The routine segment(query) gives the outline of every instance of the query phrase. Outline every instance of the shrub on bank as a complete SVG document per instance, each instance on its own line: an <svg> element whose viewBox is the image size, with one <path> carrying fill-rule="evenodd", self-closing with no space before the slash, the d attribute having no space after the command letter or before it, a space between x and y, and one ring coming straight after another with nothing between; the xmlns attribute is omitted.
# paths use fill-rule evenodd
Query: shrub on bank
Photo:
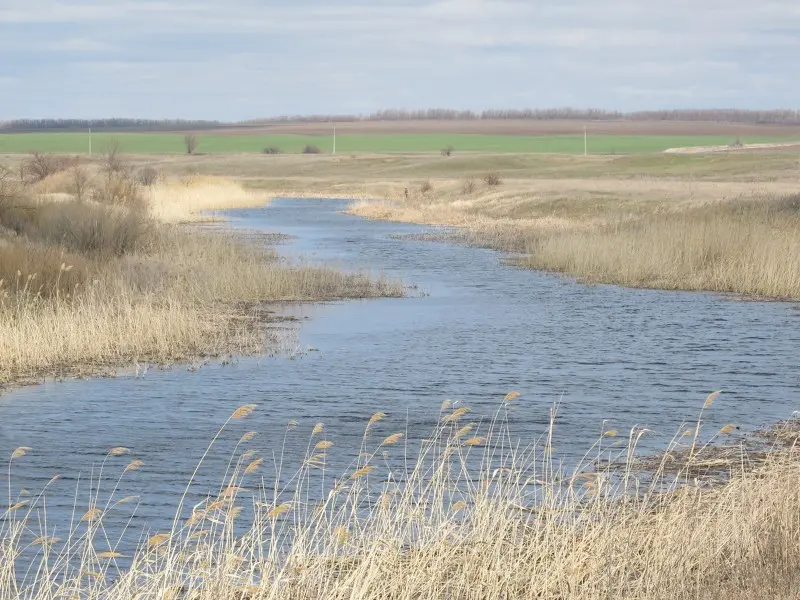
<svg viewBox="0 0 800 600"><path fill-rule="evenodd" d="M155 168L148 166L149 167L144 167L137 172L135 179L138 184L145 187L151 187L159 182L160 176L159 172Z"/></svg>
<svg viewBox="0 0 800 600"><path fill-rule="evenodd" d="M485 183L489 186L497 186L501 185L502 181L500 177L497 173L492 172L485 175L484 179Z"/></svg>
<svg viewBox="0 0 800 600"><path fill-rule="evenodd" d="M39 212L36 230L29 233L29 237L35 237L55 246L60 246L68 250L106 259L125 255L142 249L148 235L153 229L146 212L135 208L97 204L89 204L73 201L62 203L44 205Z"/></svg>
<svg viewBox="0 0 800 600"><path fill-rule="evenodd" d="M21 173L25 181L31 183L37 183L55 174L69 169L77 164L77 159L73 157L69 157L61 156L49 153L35 152L31 153L29 158L24 161L21 166Z"/></svg>

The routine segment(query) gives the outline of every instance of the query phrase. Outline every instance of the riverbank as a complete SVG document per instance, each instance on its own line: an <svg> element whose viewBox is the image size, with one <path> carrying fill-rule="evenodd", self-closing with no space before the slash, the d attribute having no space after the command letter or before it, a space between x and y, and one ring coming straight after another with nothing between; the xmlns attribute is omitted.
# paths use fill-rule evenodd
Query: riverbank
<svg viewBox="0 0 800 600"><path fill-rule="evenodd" d="M294 265L280 259L265 242L247 241L229 232L216 232L180 224L206 219L205 211L263 205L269 200L265 195L246 190L238 183L221 178L185 177L143 182L143 173L122 163L104 171L96 165L74 166L34 181L20 181L10 170L3 171L0 183L0 388L50 377L67 377L111 372L117 367L143 363L167 364L212 355L264 352L274 336L265 325L270 320L268 308L271 303L403 295L401 284L322 268Z"/></svg>
<svg viewBox="0 0 800 600"><path fill-rule="evenodd" d="M697 183L693 184L621 182L511 182L494 186L471 182L436 181L428 191L415 190L408 196L355 202L349 212L368 218L460 227L462 240L523 255L515 261L519 266L567 274L583 281L645 288L723 292L771 299L800 300L800 195L784 184L752 186L736 183Z"/></svg>
<svg viewBox="0 0 800 600"><path fill-rule="evenodd" d="M784 149L771 152L744 152L721 155L669 155L580 157L531 155L462 155L438 157L408 155L335 157L212 158L173 162L169 167L179 173L191 168L212 174L231 173L248 186L273 196L354 198L350 213L368 218L459 228L458 239L522 255L519 266L562 273L586 281L644 288L722 292L771 299L800 300L800 205L796 155Z"/></svg>
<svg viewBox="0 0 800 600"><path fill-rule="evenodd" d="M796 197L800 188L796 153L789 148L719 154L655 154L635 156L585 156L457 153L452 156L411 155L337 156L257 156L174 158L163 162L164 170L179 175L191 172L234 177L248 187L273 197L333 197L353 199L352 213L366 218L456 227L459 240L519 254L519 266L562 273L585 281L646 288L722 292L767 299L800 300L800 211Z"/></svg>

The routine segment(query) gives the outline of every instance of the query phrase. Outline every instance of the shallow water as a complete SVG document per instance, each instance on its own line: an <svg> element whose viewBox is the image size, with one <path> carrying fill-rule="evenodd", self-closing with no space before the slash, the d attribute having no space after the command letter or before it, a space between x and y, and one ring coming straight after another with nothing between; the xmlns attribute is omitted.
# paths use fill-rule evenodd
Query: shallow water
<svg viewBox="0 0 800 600"><path fill-rule="evenodd" d="M133 457L146 462L142 470L126 474L117 496L142 494L132 522L134 543L141 528L161 529L170 523L177 497L217 428L239 404L256 403L259 409L245 421L232 423L201 471L190 501L218 485L232 445L245 430L260 433L249 445L271 460L273 451L280 453L287 421L296 418L299 427L289 435L283 461L290 471L300 464L314 423L325 422L325 437L336 442L331 461L341 466L356 455L368 416L381 409L390 415L374 429L375 440L401 429L416 440L431 432L444 398L458 399L480 416L489 416L509 389L523 393L511 417L514 431L528 441L544 432L552 405L560 403L555 450L573 461L607 428L624 431L636 424L655 430L644 442L656 448L686 420L694 420L708 391L726 391L704 416L708 432L730 423L753 427L787 417L800 406L797 352L800 347L800 314L787 304L738 302L708 294L649 291L576 284L568 279L504 266L500 254L488 250L409 239L407 235L425 231L423 227L368 221L341 214L343 201L279 200L267 208L230 212L233 226L296 236L280 248L282 252L348 268L381 272L420 287L409 298L338 302L290 308L301 319L300 346L317 350L293 358L245 358L226 366L210 365L190 373L184 366L165 371L151 369L145 376L54 383L22 389L0 398L0 455L7 456L19 445L33 449L13 464L11 485L14 498L22 487L36 493L56 473L65 477L51 486L48 496L48 521L62 528L72 511L78 473L84 482L97 472L109 447L130 447L130 456L109 458L103 472L116 475ZM85 511L88 486L79 486L77 516ZM7 489L6 475L1 475L0 490Z"/></svg>

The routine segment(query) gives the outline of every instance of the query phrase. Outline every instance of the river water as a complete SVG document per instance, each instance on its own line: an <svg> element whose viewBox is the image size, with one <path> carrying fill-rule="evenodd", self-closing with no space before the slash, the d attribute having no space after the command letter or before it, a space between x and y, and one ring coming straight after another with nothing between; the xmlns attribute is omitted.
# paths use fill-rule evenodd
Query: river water
<svg viewBox="0 0 800 600"><path fill-rule="evenodd" d="M686 421L695 419L708 391L725 390L703 418L708 432L730 422L747 429L790 416L800 405L800 373L796 367L800 338L800 313L790 304L741 302L709 294L650 291L578 284L566 278L505 266L499 252L414 239L425 227L363 220L342 214L345 201L283 199L265 208L229 212L232 226L294 236L279 249L288 256L396 277L416 286L408 298L337 302L286 308L300 318L299 347L312 350L289 358L241 358L226 366L211 364L192 372L184 366L165 371L150 369L145 376L46 383L0 397L0 455L7 456L19 445L33 448L12 464L12 503L23 488L35 494L57 473L63 477L48 488L48 521L56 525L83 511L109 447L130 447L129 456L107 458L102 477L115 479L130 459L144 460L142 469L125 474L116 496L141 495L130 522L135 531L167 527L180 493L216 430L236 407L250 402L259 406L247 420L230 424L200 471L191 502L218 485L234 443L245 430L260 433L248 445L270 462L283 450L284 469L293 469L301 463L314 423L324 422L324 437L335 442L332 459L343 465L357 454L366 422L376 410L389 414L373 431L377 439L399 430L418 440L434 428L443 399L454 399L470 407L476 417L490 415L510 389L523 394L511 416L513 431L526 441L545 432L551 407L559 402L556 450L569 461L581 456L605 428L625 432L635 424L653 429L645 444L659 445ZM293 418L299 424L283 444L286 423ZM8 489L7 475L1 475L0 489ZM100 497L114 485L104 482Z"/></svg>

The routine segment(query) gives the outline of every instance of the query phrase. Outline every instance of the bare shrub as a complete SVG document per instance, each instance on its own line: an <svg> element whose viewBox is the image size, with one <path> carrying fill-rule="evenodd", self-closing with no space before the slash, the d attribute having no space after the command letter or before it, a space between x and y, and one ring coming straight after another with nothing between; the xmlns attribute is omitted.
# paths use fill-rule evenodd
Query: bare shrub
<svg viewBox="0 0 800 600"><path fill-rule="evenodd" d="M280 154L283 152L282 151L279 147L275 146L268 146L270 147L265 147L262 152L265 154L272 155Z"/></svg>
<svg viewBox="0 0 800 600"><path fill-rule="evenodd" d="M102 169L109 177L127 170L127 166L121 152L121 145L117 139L110 141L105 147L102 154Z"/></svg>
<svg viewBox="0 0 800 600"><path fill-rule="evenodd" d="M428 180L425 180L420 186L420 191L422 194L426 194L432 191L433 187L432 183Z"/></svg>
<svg viewBox="0 0 800 600"><path fill-rule="evenodd" d="M144 209L145 205L145 201L140 193L140 189L135 177L131 174L127 172L120 172L107 177L104 182L93 190L92 199L96 202L103 204L110 205L121 206L133 209Z"/></svg>
<svg viewBox="0 0 800 600"><path fill-rule="evenodd" d="M80 167L75 167L72 172L71 192L80 203L86 198L90 188L90 177L86 170Z"/></svg>
<svg viewBox="0 0 800 600"><path fill-rule="evenodd" d="M25 227L27 222L34 216L35 208L33 200L28 192L18 180L14 177L9 169L0 166L0 229L9 229L19 234Z"/></svg>
<svg viewBox="0 0 800 600"><path fill-rule="evenodd" d="M16 181L10 169L4 166L0 165L0 208L19 194L21 187L18 181Z"/></svg>
<svg viewBox="0 0 800 600"><path fill-rule="evenodd" d="M321 150L318 146L309 144L305 146L303 150L303 154L321 154Z"/></svg>
<svg viewBox="0 0 800 600"><path fill-rule="evenodd" d="M118 206L67 202L46 205L41 208L36 231L30 233L28 237L36 237L47 243L57 245L71 251L103 258L119 256L142 249L147 236L151 230L151 222L144 211Z"/></svg>
<svg viewBox="0 0 800 600"><path fill-rule="evenodd" d="M476 183L474 178L467 178L462 184L462 194L467 195L473 194L476 188Z"/></svg>
<svg viewBox="0 0 800 600"><path fill-rule="evenodd" d="M158 170L153 167L147 166L137 171L135 179L138 184L145 187L150 187L158 183L160 176Z"/></svg>
<svg viewBox="0 0 800 600"><path fill-rule="evenodd" d="M188 154L192 155L196 151L197 145L197 136L194 134L187 134L184 138L184 143Z"/></svg>
<svg viewBox="0 0 800 600"><path fill-rule="evenodd" d="M497 186L501 185L502 181L500 177L497 173L492 172L485 175L484 180L485 183L490 186Z"/></svg>
<svg viewBox="0 0 800 600"><path fill-rule="evenodd" d="M24 179L32 183L36 183L50 176L67 169L75 162L67 157L58 156L50 153L32 152L30 158L24 161L21 168Z"/></svg>
<svg viewBox="0 0 800 600"><path fill-rule="evenodd" d="M446 147L442 149L441 154L448 157L452 155L454 153L455 149L452 145L447 145Z"/></svg>

